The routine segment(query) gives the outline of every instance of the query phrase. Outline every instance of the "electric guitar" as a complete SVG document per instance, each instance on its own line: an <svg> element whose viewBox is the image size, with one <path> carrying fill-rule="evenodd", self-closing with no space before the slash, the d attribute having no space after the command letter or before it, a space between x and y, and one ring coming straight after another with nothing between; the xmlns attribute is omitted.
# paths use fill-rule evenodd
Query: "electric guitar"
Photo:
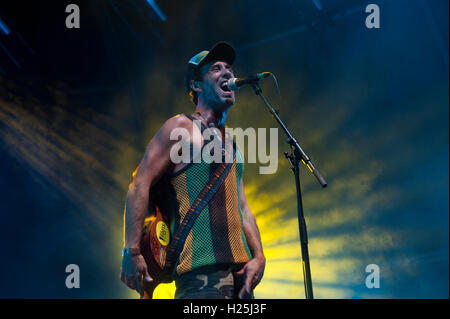
<svg viewBox="0 0 450 319"><path fill-rule="evenodd" d="M170 271L164 267L166 258L166 251L171 239L169 224L167 218L161 213L160 208L152 203L148 206L153 210L150 216L145 219L143 233L140 244L140 249L145 261L147 265L149 275L152 277L153 281L149 283L144 281L144 295L141 299L152 299L154 290L161 283L169 283L173 281Z"/></svg>

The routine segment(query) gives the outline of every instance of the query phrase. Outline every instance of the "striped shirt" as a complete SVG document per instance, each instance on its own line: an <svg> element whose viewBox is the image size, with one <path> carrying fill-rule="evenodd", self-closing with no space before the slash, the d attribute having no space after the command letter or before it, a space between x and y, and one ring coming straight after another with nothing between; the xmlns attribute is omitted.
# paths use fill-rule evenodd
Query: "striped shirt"
<svg viewBox="0 0 450 319"><path fill-rule="evenodd" d="M176 264L175 275L181 275L204 266L223 264L231 265L244 263L251 259L251 255L243 229L243 218L240 206L240 183L243 172L243 163L241 154L236 147L232 166L225 180L211 199L196 219L187 237L182 251ZM206 162L202 159L199 163L190 163L170 177L170 183L175 193L178 208L172 211L170 228L172 234L176 232L179 225L198 194L206 185L218 164Z"/></svg>

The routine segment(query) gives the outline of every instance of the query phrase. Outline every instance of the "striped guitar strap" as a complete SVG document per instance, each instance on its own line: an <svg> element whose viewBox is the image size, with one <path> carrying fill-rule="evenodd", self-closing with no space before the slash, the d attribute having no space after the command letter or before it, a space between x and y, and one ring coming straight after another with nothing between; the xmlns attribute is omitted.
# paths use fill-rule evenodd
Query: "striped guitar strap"
<svg viewBox="0 0 450 319"><path fill-rule="evenodd" d="M170 269L174 267L181 252L188 234L200 213L208 203L225 179L231 169L232 163L221 163L206 186L202 190L196 198L180 224L176 233L173 235L172 240L166 251L167 255L164 267Z"/></svg>

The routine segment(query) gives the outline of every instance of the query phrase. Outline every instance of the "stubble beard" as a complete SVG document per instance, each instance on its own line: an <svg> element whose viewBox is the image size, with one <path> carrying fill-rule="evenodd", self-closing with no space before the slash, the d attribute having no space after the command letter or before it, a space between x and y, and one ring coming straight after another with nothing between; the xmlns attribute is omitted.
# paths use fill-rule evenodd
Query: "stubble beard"
<svg viewBox="0 0 450 319"><path fill-rule="evenodd" d="M206 104L210 107L217 113L222 113L228 110L235 102L235 98L233 97L222 98L216 90L215 88L212 88L206 92L205 96L205 100Z"/></svg>

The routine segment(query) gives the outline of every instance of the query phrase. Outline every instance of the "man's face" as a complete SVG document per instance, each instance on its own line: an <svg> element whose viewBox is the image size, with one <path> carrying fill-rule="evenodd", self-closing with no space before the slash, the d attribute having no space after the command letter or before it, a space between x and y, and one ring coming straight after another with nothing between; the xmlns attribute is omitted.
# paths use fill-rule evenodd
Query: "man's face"
<svg viewBox="0 0 450 319"><path fill-rule="evenodd" d="M202 76L203 80L198 83L202 91L198 94L202 97L203 102L217 111L224 111L235 103L235 93L226 89L221 87L222 84L234 76L231 66L228 63L220 61L213 61L201 67L200 72Z"/></svg>

